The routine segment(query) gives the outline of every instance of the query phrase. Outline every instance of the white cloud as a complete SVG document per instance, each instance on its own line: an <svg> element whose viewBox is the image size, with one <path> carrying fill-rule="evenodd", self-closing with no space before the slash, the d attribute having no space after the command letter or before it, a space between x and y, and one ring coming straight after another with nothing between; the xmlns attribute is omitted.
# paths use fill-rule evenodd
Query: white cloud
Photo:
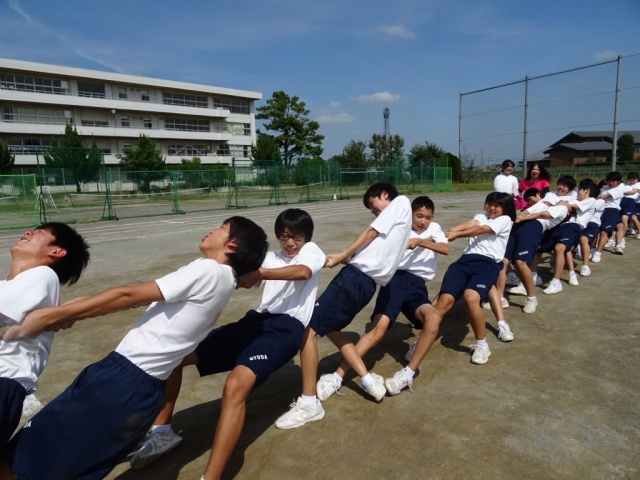
<svg viewBox="0 0 640 480"><path fill-rule="evenodd" d="M607 50L605 51L601 51L595 52L594 57L597 61L606 61L615 59L618 55L619 54L611 50Z"/></svg>
<svg viewBox="0 0 640 480"><path fill-rule="evenodd" d="M333 123L346 123L353 122L356 117L350 114L346 113L337 113L333 114L329 113L330 114L322 114L318 116L317 121L320 123L326 123L324 124Z"/></svg>
<svg viewBox="0 0 640 480"><path fill-rule="evenodd" d="M389 36L394 37L405 39L413 39L417 37L417 35L402 25L387 25L385 26L381 26L378 30L384 34Z"/></svg>
<svg viewBox="0 0 640 480"><path fill-rule="evenodd" d="M331 101L330 103L330 107L335 108L339 107L341 105L339 101Z"/></svg>
<svg viewBox="0 0 640 480"><path fill-rule="evenodd" d="M389 92L385 91L386 92L377 92L373 94L369 95L360 95L354 99L361 102L393 102L398 100L402 97L398 94L393 94ZM351 97L352 99L355 97Z"/></svg>

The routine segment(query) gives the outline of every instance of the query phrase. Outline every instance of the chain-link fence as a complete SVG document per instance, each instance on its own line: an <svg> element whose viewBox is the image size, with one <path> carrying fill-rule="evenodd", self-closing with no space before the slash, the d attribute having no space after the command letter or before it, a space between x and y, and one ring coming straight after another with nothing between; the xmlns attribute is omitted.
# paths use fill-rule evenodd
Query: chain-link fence
<svg viewBox="0 0 640 480"><path fill-rule="evenodd" d="M36 226L40 223L40 204L38 190L36 186L36 177L32 174L26 175L0 175L0 228L6 229ZM46 197L41 201L49 201Z"/></svg>

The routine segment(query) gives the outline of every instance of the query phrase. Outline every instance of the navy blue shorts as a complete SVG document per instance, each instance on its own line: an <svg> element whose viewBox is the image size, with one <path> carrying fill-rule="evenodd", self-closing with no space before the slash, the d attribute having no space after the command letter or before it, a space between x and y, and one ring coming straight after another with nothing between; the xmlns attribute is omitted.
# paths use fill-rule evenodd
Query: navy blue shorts
<svg viewBox="0 0 640 480"><path fill-rule="evenodd" d="M19 423L21 418L26 392L25 388L18 382L12 379L6 378L0 378L0 454L11 437Z"/></svg>
<svg viewBox="0 0 640 480"><path fill-rule="evenodd" d="M612 233L615 231L618 224L621 223L620 211L614 208L605 208L602 213L601 220L600 230L608 233Z"/></svg>
<svg viewBox="0 0 640 480"><path fill-rule="evenodd" d="M636 203L634 199L626 197L622 197L620 204L620 216L625 215L629 217L634 216L636 209Z"/></svg>
<svg viewBox="0 0 640 480"><path fill-rule="evenodd" d="M582 231L579 224L575 223L565 223L552 230L553 232L550 241L542 245L540 249L543 252L550 252L554 250L556 244L560 243L564 245L568 251L579 243L580 236Z"/></svg>
<svg viewBox="0 0 640 480"><path fill-rule="evenodd" d="M245 366L256 374L255 388L265 382L271 374L291 360L299 351L304 333L304 326L300 321L286 314L272 314L268 312L259 313L251 309L243 318L236 322L228 324L212 330L209 334L198 346L195 351L199 360L197 367L201 376L230 371L239 365Z"/></svg>
<svg viewBox="0 0 640 480"><path fill-rule="evenodd" d="M588 238L590 242L599 236L600 226L592 222L589 222L586 227L582 231L580 235Z"/></svg>
<svg viewBox="0 0 640 480"><path fill-rule="evenodd" d="M106 358L85 368L69 387L33 417L8 444L5 457L15 474L23 480L37 480L102 479L142 441L164 403L165 381L152 377L118 353L112 351Z"/></svg>
<svg viewBox="0 0 640 480"><path fill-rule="evenodd" d="M313 330L322 336L335 331L340 331L349 325L355 317L370 301L375 293L376 285L372 279L352 265L346 265L334 278L316 302L310 323Z"/></svg>
<svg viewBox="0 0 640 480"><path fill-rule="evenodd" d="M532 220L521 223L515 232L510 235L505 253L505 257L512 262L516 260L521 260L526 263L530 263L534 260L539 245L540 245L543 233L543 226L538 220Z"/></svg>
<svg viewBox="0 0 640 480"><path fill-rule="evenodd" d="M465 290L470 289L480 293L481 301L485 300L491 288L496 284L499 275L504 265L502 261L498 262L491 258L484 255L474 254L466 254L461 256L459 260L450 265L444 276L440 293L446 293L451 295L457 300L461 298Z"/></svg>
<svg viewBox="0 0 640 480"><path fill-rule="evenodd" d="M415 316L416 310L423 305L430 304L427 288L424 279L414 274L404 270L397 270L390 282L379 290L374 309L371 319L380 314L386 315L391 321L389 329L393 325L399 313L403 313L408 320L418 329L422 329L423 325Z"/></svg>
<svg viewBox="0 0 640 480"><path fill-rule="evenodd" d="M636 202L635 207L635 211L634 216L639 217L640 217L640 203Z"/></svg>

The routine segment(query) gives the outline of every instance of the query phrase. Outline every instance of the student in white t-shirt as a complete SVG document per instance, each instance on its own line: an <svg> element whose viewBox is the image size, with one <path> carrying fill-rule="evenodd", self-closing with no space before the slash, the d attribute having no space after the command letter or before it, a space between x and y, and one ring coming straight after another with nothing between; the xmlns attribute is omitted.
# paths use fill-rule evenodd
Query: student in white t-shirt
<svg viewBox="0 0 640 480"><path fill-rule="evenodd" d="M163 404L167 378L181 362L207 335L217 320L236 287L236 275L242 275L260 267L268 247L266 235L260 227L246 218L234 216L226 220L221 227L208 233L199 244L203 256L176 271L154 281L118 287L56 307L38 310L28 315L20 327L11 327L5 335L5 340L37 334L45 329L68 322L115 312L153 302L115 350L102 360L85 368L70 386L32 418L12 439L5 450L4 459L15 475L21 478L64 480L75 478L103 478L142 441Z"/></svg>
<svg viewBox="0 0 640 480"><path fill-rule="evenodd" d="M299 352L305 328L311 319L322 269L326 260L325 254L312 240L314 226L311 216L304 210L293 208L282 211L276 219L274 229L282 250L268 253L260 269L239 278L239 287L263 286L262 302L255 310L250 310L240 320L215 329L188 355L169 377L165 404L155 421L150 434L141 448L130 460L132 468L140 468L175 448L183 439L172 431L171 422L182 379L182 369L188 365L196 365L201 376L230 371L223 390L221 411L208 464L203 478L219 478L222 473L242 431L247 397L256 388L264 383L270 375L292 359Z"/></svg>
<svg viewBox="0 0 640 480"><path fill-rule="evenodd" d="M494 180L494 191L499 192L510 194L514 199L518 192L518 179L512 174L515 164L512 160L507 159L501 163L501 174L497 175Z"/></svg>
<svg viewBox="0 0 640 480"><path fill-rule="evenodd" d="M624 253L622 244L623 238L623 225L621 221L620 206L620 202L624 195L624 186L620 172L613 171L608 173L605 178L605 187L601 188L600 198L606 202L601 217L600 234L598 242L597 251L593 255L593 261L598 263L601 259L601 252L606 248L613 247L615 253L622 255ZM607 240L611 235L611 240Z"/></svg>
<svg viewBox="0 0 640 480"><path fill-rule="evenodd" d="M72 285L78 281L89 261L89 248L82 236L66 224L51 221L33 230L28 230L10 249L12 261L8 277L0 282L0 335L12 325L19 325L30 311L58 305L60 300L60 284ZM14 342L6 342L0 339L0 453L20 422L25 397L37 389L39 377L46 366L51 350L54 331L45 331L33 338L27 338Z"/></svg>
<svg viewBox="0 0 640 480"><path fill-rule="evenodd" d="M471 347L473 351L471 361L476 364L483 364L487 363L490 352L486 337L485 317L481 305L496 282L501 271L507 243L515 215L515 205L511 196L502 192L492 192L485 198L485 213L476 215L473 219L459 224L447 230L446 236L450 242L458 238L469 238L469 243L459 260L450 265L444 276L441 289L433 305L442 318L448 313L458 299L463 298L476 341ZM434 336L429 338L432 345L435 340Z"/></svg>
<svg viewBox="0 0 640 480"><path fill-rule="evenodd" d="M412 223L411 206L407 197L398 195L396 188L391 183L379 182L368 188L363 197L363 204L377 217L370 226L364 229L346 250L338 254L327 255L326 266L330 268L342 263L346 264L318 299L309 325L306 330L300 357L303 377L302 395L291 405L289 411L278 418L275 424L277 428L286 429L297 428L311 421L316 421L324 418L324 410L316 395L318 376L318 336L327 336L340 350L343 357L360 377L363 389L378 402L382 400L386 392L383 378L367 369L354 344L341 332L369 302L375 293L376 284L383 286L389 283L402 259L408 244Z"/></svg>
<svg viewBox="0 0 640 480"><path fill-rule="evenodd" d="M621 212L621 221L623 225L623 239L631 229L631 233L636 232L636 235L640 228L640 222L638 221L636 208L638 200L640 197L640 184L638 184L638 172L629 172L627 175L627 179L624 190L624 195L620 202ZM622 244L624 247L624 240Z"/></svg>
<svg viewBox="0 0 640 480"><path fill-rule="evenodd" d="M437 313L431 304L425 283L433 279L436 272L438 259L437 254L449 255L450 250L447 240L439 224L433 221L435 209L433 201L428 196L419 196L412 201L412 226L408 248L405 252L396 272L388 284L380 288L372 316L373 327L357 341L356 349L362 358L382 340L385 334L394 324L399 314L403 313L416 328L421 329L420 337L424 336L437 335L439 321ZM412 355L415 348L415 342L410 354L415 358L409 360L409 365L391 378L385 380L385 387L390 395L398 395L403 388L411 388L414 376L426 352L420 347L417 355ZM322 375L317 385L317 394L320 401L325 401L339 390L346 375L352 368L344 359L337 370L333 373ZM417 341L424 344L424 339Z"/></svg>

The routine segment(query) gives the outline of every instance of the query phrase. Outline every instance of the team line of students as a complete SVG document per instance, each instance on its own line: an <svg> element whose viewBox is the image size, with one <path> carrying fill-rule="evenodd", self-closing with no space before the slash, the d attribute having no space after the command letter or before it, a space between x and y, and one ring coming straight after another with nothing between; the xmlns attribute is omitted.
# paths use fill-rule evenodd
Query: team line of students
<svg viewBox="0 0 640 480"><path fill-rule="evenodd" d="M472 363L484 364L490 355L482 306L489 305L498 319L498 339L509 342L515 338L503 316L508 266L512 261L524 289L533 288L539 255L528 255L522 240L548 231L544 248L555 250L555 272L562 272L559 256L572 266L571 250L559 229L574 234L576 223L582 228L598 187L582 181L575 202L565 198L576 185L572 178L560 177L557 194L544 197L530 189L525 196L531 206L516 216L513 196L495 191L486 197L483 212L445 231L434 221L435 206L429 197L421 196L411 202L389 183L372 184L363 197L364 206L377 217L343 252L325 255L312 240L314 224L307 211L289 208L278 215L273 228L281 250L269 253L265 232L245 217L232 217L203 238L199 248L204 257L157 280L115 288L60 305L57 291L50 300L34 302L16 313L4 308L4 291L28 272L34 280L51 274L33 273L53 269L69 252L78 253L73 278L76 282L88 262L88 246L76 231L64 225L77 242L62 249L54 233L58 225L48 224L28 233L12 247L12 272L0 291L1 326L8 326L0 347L14 349L34 341L42 358L38 368L30 367L28 354L9 369L5 357L0 357L2 426L0 479L67 478L103 478L132 451L131 467L139 468L172 450L183 440L171 428L172 415L181 386L183 368L195 364L201 376L229 371L222 394L221 412L203 480L220 478L242 432L248 394L300 351L302 392L275 424L278 429L295 428L324 417L323 402L339 391L343 378L353 368L364 391L376 401L412 388L414 376L436 339L442 318L462 298L477 342L472 347ZM37 378L46 363L54 331L72 326L75 321L152 303L116 349L104 359L86 368L64 392L47 405L8 441L19 420L24 396L34 391ZM363 358L380 340L402 312L421 333L404 357L408 364L386 380L366 368ZM213 328L235 287L263 287L261 304L236 322ZM469 242L461 257L447 269L439 292L431 303L425 284L435 277L438 255L450 254L449 241L467 237ZM318 376L318 337L326 336L339 350L344 360L336 371ZM373 327L354 344L342 332L372 299L380 285L372 317ZM316 301L320 270L345 264ZM35 233L48 236L25 252L24 246ZM618 196L613 180L602 201ZM638 189L627 188L625 197L638 201ZM640 231L636 209L626 217ZM622 244L625 232L621 229L614 248ZM28 370L29 382L17 374ZM58 275L59 283L74 283ZM562 228L551 229L556 219Z"/></svg>

